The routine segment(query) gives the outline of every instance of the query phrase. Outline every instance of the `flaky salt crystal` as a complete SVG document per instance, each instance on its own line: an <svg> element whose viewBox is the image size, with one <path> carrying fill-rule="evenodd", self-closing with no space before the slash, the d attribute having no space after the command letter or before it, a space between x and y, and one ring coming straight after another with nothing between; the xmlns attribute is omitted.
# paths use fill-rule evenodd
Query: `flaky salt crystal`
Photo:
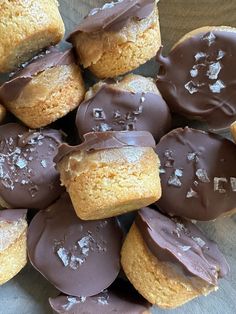
<svg viewBox="0 0 236 314"><path fill-rule="evenodd" d="M207 171L204 169L197 169L196 171L196 175L201 182L205 183L209 183L210 181L208 177Z"/></svg>
<svg viewBox="0 0 236 314"><path fill-rule="evenodd" d="M224 89L226 87L224 83L220 80L217 80L214 84L210 84L209 86L210 90L214 93L220 93L222 89Z"/></svg>
<svg viewBox="0 0 236 314"><path fill-rule="evenodd" d="M58 256L62 262L65 267L69 265L70 258L68 250L64 249L66 248L60 247L62 248L59 248L56 252Z"/></svg>
<svg viewBox="0 0 236 314"><path fill-rule="evenodd" d="M194 83L193 81L190 81L184 85L185 89L189 91L188 92L191 94L195 94L194 93L198 92L198 88L197 87Z"/></svg>
<svg viewBox="0 0 236 314"><path fill-rule="evenodd" d="M230 177L230 181L231 187L233 192L236 192L236 178L234 177Z"/></svg>
<svg viewBox="0 0 236 314"><path fill-rule="evenodd" d="M217 192L221 193L222 194L226 193L225 184L229 181L224 177L214 177L214 191Z"/></svg>
<svg viewBox="0 0 236 314"><path fill-rule="evenodd" d="M207 77L208 75L209 79L216 80L214 79L218 79L218 76L222 68L220 62L217 62L210 64L207 72Z"/></svg>
<svg viewBox="0 0 236 314"><path fill-rule="evenodd" d="M190 189L187 193L186 198L191 198L199 196L198 195L196 191L194 191L191 187Z"/></svg>

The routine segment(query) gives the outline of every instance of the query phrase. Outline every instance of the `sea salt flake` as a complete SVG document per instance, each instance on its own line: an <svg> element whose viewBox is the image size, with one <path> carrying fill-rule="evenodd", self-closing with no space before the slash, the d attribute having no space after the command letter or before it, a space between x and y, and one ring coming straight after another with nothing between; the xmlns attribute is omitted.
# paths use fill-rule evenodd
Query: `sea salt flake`
<svg viewBox="0 0 236 314"><path fill-rule="evenodd" d="M220 80L218 80L213 84L209 84L209 86L210 90L214 93L220 93L222 89L224 89L226 87L224 83Z"/></svg>
<svg viewBox="0 0 236 314"><path fill-rule="evenodd" d="M190 189L187 193L186 198L191 198L199 196L198 195L196 191L194 191L191 187Z"/></svg>
<svg viewBox="0 0 236 314"><path fill-rule="evenodd" d="M176 169L175 172L175 176L180 177L184 176L183 175L183 170L179 169Z"/></svg>
<svg viewBox="0 0 236 314"><path fill-rule="evenodd" d="M206 57L207 56L206 53L202 52L199 52L194 56L196 61L200 61L199 60Z"/></svg>
<svg viewBox="0 0 236 314"><path fill-rule="evenodd" d="M194 161L196 159L197 155L196 153L192 152L190 153L188 153L187 158L187 160L192 161Z"/></svg>
<svg viewBox="0 0 236 314"><path fill-rule="evenodd" d="M79 267L80 266L85 262L85 258L81 258L77 256L73 255L70 258L70 262L69 264L70 268L74 269L72 270L77 270Z"/></svg>
<svg viewBox="0 0 236 314"><path fill-rule="evenodd" d="M56 252L58 256L62 262L65 267L67 267L69 264L70 260L70 256L69 251L62 247L60 248L56 251Z"/></svg>
<svg viewBox="0 0 236 314"><path fill-rule="evenodd" d="M114 111L113 116L114 119L117 119L121 117L121 112L119 110L115 110L117 111Z"/></svg>
<svg viewBox="0 0 236 314"><path fill-rule="evenodd" d="M145 97L143 95L140 100L141 100L141 103L145 102Z"/></svg>
<svg viewBox="0 0 236 314"><path fill-rule="evenodd" d="M16 163L16 167L17 165L20 169L24 169L27 165L27 160L21 157L18 157Z"/></svg>
<svg viewBox="0 0 236 314"><path fill-rule="evenodd" d="M97 131L102 132L110 131L111 129L111 128L108 124L104 123L102 123L98 126L97 127Z"/></svg>
<svg viewBox="0 0 236 314"><path fill-rule="evenodd" d="M185 252L191 249L191 246L179 246L180 249Z"/></svg>
<svg viewBox="0 0 236 314"><path fill-rule="evenodd" d="M130 131L134 131L135 129L135 123L129 122L131 123L129 123L125 126L125 130Z"/></svg>
<svg viewBox="0 0 236 314"><path fill-rule="evenodd" d="M203 36L202 39L207 41L208 42L208 46L210 46L215 42L216 38L216 36L211 32L209 32Z"/></svg>
<svg viewBox="0 0 236 314"><path fill-rule="evenodd" d="M205 246L206 242L205 244L205 241L198 237L192 237L193 241L195 241L201 248Z"/></svg>
<svg viewBox="0 0 236 314"><path fill-rule="evenodd" d="M225 56L225 52L221 50L220 51L219 49L218 54L216 59L218 60L220 60Z"/></svg>
<svg viewBox="0 0 236 314"><path fill-rule="evenodd" d="M95 120L105 120L106 118L105 111L104 113L103 109L98 108L94 108L93 111L93 116Z"/></svg>
<svg viewBox="0 0 236 314"><path fill-rule="evenodd" d="M224 177L214 177L214 191L217 192L221 193L222 194L226 193L226 190L225 185L227 184L228 180Z"/></svg>
<svg viewBox="0 0 236 314"><path fill-rule="evenodd" d="M143 106L141 105L138 107L139 108L134 111L133 112L134 115L140 115L143 111Z"/></svg>
<svg viewBox="0 0 236 314"><path fill-rule="evenodd" d="M208 75L209 79L216 80L214 79L218 79L218 76L222 68L221 64L219 63L221 62L217 62L210 64L207 72L207 77Z"/></svg>
<svg viewBox="0 0 236 314"><path fill-rule="evenodd" d="M173 151L172 151L168 149L164 152L164 156L167 157L168 160L173 160L174 159L173 156Z"/></svg>
<svg viewBox="0 0 236 314"><path fill-rule="evenodd" d="M234 177L230 177L230 181L231 187L233 192L236 192L236 178Z"/></svg>
<svg viewBox="0 0 236 314"><path fill-rule="evenodd" d="M205 169L200 169L200 168L196 170L196 175L199 180L204 183L209 183L210 181L208 177L207 172Z"/></svg>
<svg viewBox="0 0 236 314"><path fill-rule="evenodd" d="M160 175L161 174L165 174L166 173L165 169L161 168L159 170Z"/></svg>
<svg viewBox="0 0 236 314"><path fill-rule="evenodd" d="M179 177L174 174L170 176L168 181L168 185L177 187L181 187L181 185L182 185L180 180Z"/></svg>
<svg viewBox="0 0 236 314"><path fill-rule="evenodd" d="M68 303L62 306L65 310L70 310L73 306L74 305L80 303L84 303L86 301L86 297L76 297L68 296L67 299Z"/></svg>
<svg viewBox="0 0 236 314"><path fill-rule="evenodd" d="M97 300L98 303L104 305L108 305L108 302L107 297L101 296L103 297L98 297Z"/></svg>
<svg viewBox="0 0 236 314"><path fill-rule="evenodd" d="M198 76L198 68L197 70L196 66L193 66L193 67L190 71L191 78L192 76L194 78Z"/></svg>
<svg viewBox="0 0 236 314"><path fill-rule="evenodd" d="M41 160L41 162L40 162L43 168L46 168L47 166L47 161L45 160Z"/></svg>
<svg viewBox="0 0 236 314"><path fill-rule="evenodd" d="M198 88L197 87L194 83L193 81L190 81L184 85L185 89L189 91L188 92L191 94L195 94L194 93L198 92Z"/></svg>

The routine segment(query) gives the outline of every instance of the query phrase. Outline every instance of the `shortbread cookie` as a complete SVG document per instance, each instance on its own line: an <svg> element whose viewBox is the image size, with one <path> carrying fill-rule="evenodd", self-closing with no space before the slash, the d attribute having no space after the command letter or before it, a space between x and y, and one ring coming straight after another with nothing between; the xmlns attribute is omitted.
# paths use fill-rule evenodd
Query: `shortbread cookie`
<svg viewBox="0 0 236 314"><path fill-rule="evenodd" d="M234 84L236 68L234 57L236 53L236 28L222 26L202 27L185 35L173 48L167 57L163 57L160 52L157 57L157 60L161 66L157 79L157 85L165 100L172 110L189 118L203 121L207 123L210 129L221 129L229 127L231 123L236 120L236 93Z"/></svg>
<svg viewBox="0 0 236 314"><path fill-rule="evenodd" d="M95 8L89 13L70 36L68 39L75 47L80 61L84 68L88 68L99 78L115 77L132 70L154 57L161 44L158 12L155 0L125 0L116 2L107 3L101 8Z"/></svg>
<svg viewBox="0 0 236 314"><path fill-rule="evenodd" d="M119 272L120 268L120 253L122 237L122 233L115 219L91 221L88 222L80 220L76 215L73 207L67 194L65 194L53 205L47 209L39 212L34 218L29 226L27 247L29 258L33 266L58 289L62 292L69 295L86 297L98 294L112 284Z"/></svg>
<svg viewBox="0 0 236 314"><path fill-rule="evenodd" d="M27 262L26 245L26 235L27 227L26 216L27 210L10 209L8 210L0 210L0 274L0 285L4 284L11 279L25 266Z"/></svg>
<svg viewBox="0 0 236 314"><path fill-rule="evenodd" d="M160 210L174 216L179 216L191 219L202 220L212 220L220 216L229 215L234 214L236 207L236 168L235 164L236 148L235 144L231 141L215 134L189 128L179 128L172 131L163 137L156 147L156 151L161 161L161 183L163 192L161 198L156 204Z"/></svg>
<svg viewBox="0 0 236 314"><path fill-rule="evenodd" d="M64 116L78 106L83 99L85 93L85 89L79 66L75 62L73 51L70 49L64 52L60 52L56 50L49 51L49 52L40 56L35 60L24 68L20 70L7 82L0 87L0 101L19 119L30 128L39 128L47 125Z"/></svg>
<svg viewBox="0 0 236 314"><path fill-rule="evenodd" d="M0 72L8 72L13 70L36 54L42 49L57 43L63 38L65 30L63 22L58 9L58 2L55 0L15 0L7 1L3 0L0 5Z"/></svg>
<svg viewBox="0 0 236 314"><path fill-rule="evenodd" d="M236 142L236 122L232 123L230 128L231 132L232 135L235 142Z"/></svg>
<svg viewBox="0 0 236 314"><path fill-rule="evenodd" d="M81 219L90 220L111 217L135 210L143 206L147 206L160 198L161 192L159 173L159 160L153 149L155 142L150 132L140 131L111 132L99 132L87 133L83 143L77 146L69 146L63 143L59 148L59 152L55 159L62 183L66 188L70 196L76 212Z"/></svg>
<svg viewBox="0 0 236 314"><path fill-rule="evenodd" d="M77 111L76 124L80 137L89 132L95 131L99 132L108 131L122 131L127 130L134 131L149 131L157 141L170 130L171 124L171 117L169 109L159 92L153 80L139 75L129 74L120 81L111 84L100 82L94 85L86 94L85 100L82 102Z"/></svg>
<svg viewBox="0 0 236 314"><path fill-rule="evenodd" d="M11 123L0 126L0 206L4 208L28 208L43 209L48 206L59 197L64 189L60 186L59 173L56 171L53 159L57 153L57 149L62 140L61 132L51 129L29 130L25 127L15 123Z"/></svg>
<svg viewBox="0 0 236 314"><path fill-rule="evenodd" d="M122 249L121 254L121 260L123 268L128 278L141 295L147 299L150 303L157 305L162 308L170 309L180 306L198 296L205 295L217 289L218 283L218 279L228 274L229 267L223 255L219 250L216 244L208 239L193 223L176 218L169 218L149 208L145 208L139 211L135 221L129 232Z"/></svg>
<svg viewBox="0 0 236 314"><path fill-rule="evenodd" d="M3 123L6 116L6 111L5 107L0 104L0 124L2 124Z"/></svg>

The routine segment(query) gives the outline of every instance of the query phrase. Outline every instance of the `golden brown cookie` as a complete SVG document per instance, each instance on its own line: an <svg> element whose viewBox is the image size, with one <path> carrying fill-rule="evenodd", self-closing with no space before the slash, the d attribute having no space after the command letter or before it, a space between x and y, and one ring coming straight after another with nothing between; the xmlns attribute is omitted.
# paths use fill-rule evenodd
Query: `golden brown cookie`
<svg viewBox="0 0 236 314"><path fill-rule="evenodd" d="M161 196L161 190L159 174L159 160L153 149L155 142L150 133L139 131L124 131L122 132L99 132L89 133L85 135L85 141L80 145L72 147L64 144L59 147L59 152L56 158L57 167L60 173L61 181L66 188L70 196L77 215L82 219L89 220L105 218L114 216L134 210L152 203Z"/></svg>
<svg viewBox="0 0 236 314"><path fill-rule="evenodd" d="M0 104L0 125L4 120L6 115L6 111L5 107Z"/></svg>
<svg viewBox="0 0 236 314"><path fill-rule="evenodd" d="M26 239L27 223L25 218L26 214L26 210L1 210L0 213L0 271L0 285L4 284L12 278L25 266L27 261L26 248Z"/></svg>
<svg viewBox="0 0 236 314"><path fill-rule="evenodd" d="M47 125L64 116L78 106L83 99L85 91L84 83L79 66L76 64L72 50L70 49L64 52L52 51L36 59L22 70L17 72L11 79L0 87L0 98L3 104L19 119L30 128L39 128Z"/></svg>
<svg viewBox="0 0 236 314"><path fill-rule="evenodd" d="M212 291L217 290L218 282L218 278L226 275L228 271L228 265L215 243L207 239L197 227L190 222L174 218L169 218L149 208L140 210L126 238L121 251L121 262L126 275L130 281L143 297L144 297L151 303L163 308L169 309L178 307L198 296L202 295L206 295Z"/></svg>
<svg viewBox="0 0 236 314"><path fill-rule="evenodd" d="M125 1L116 4L111 7L106 5L100 9L95 9L91 11L89 16L85 18L75 31L71 35L68 40L74 45L78 54L80 62L85 68L89 68L97 77L101 78L116 77L132 70L154 57L161 44L158 9L156 7L156 1L145 1L130 1L129 7ZM108 19L112 14L112 18Z"/></svg>

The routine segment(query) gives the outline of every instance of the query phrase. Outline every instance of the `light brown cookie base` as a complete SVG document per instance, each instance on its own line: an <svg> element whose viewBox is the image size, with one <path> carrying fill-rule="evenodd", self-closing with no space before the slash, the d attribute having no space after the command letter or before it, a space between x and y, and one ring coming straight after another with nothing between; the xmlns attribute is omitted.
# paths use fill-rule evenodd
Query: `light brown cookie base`
<svg viewBox="0 0 236 314"><path fill-rule="evenodd" d="M161 43L158 9L156 9L149 17L141 21L133 20L119 32L100 32L95 34L79 33L75 35L72 40L78 54L81 63L85 68L89 68L98 78L112 78L126 73L137 68L156 55L156 53L160 47Z"/></svg>
<svg viewBox="0 0 236 314"><path fill-rule="evenodd" d="M122 247L121 256L121 263L126 275L130 281L143 297L147 299L151 303L163 308L168 309L175 308L201 295L206 295L217 288L208 284L208 283L197 277L188 277L184 275L178 265L168 264L157 259L148 249L136 225L133 224Z"/></svg>
<svg viewBox="0 0 236 314"><path fill-rule="evenodd" d="M0 271L0 285L4 284L11 279L25 266L27 262L26 245L26 238L27 222L23 219L18 220L20 221L10 223L6 222L0 222L0 266L1 264Z"/></svg>
<svg viewBox="0 0 236 314"><path fill-rule="evenodd" d="M3 107L0 103L0 124L3 123L4 120L6 116L6 111L5 107Z"/></svg>
<svg viewBox="0 0 236 314"><path fill-rule="evenodd" d="M68 113L77 107L84 98L85 90L84 84L79 67L74 64L70 65L64 65L48 69L36 76L27 84L18 98L10 103L5 104L8 109L19 119L30 128L39 128L47 125L66 115Z"/></svg>
<svg viewBox="0 0 236 314"><path fill-rule="evenodd" d="M34 55L42 49L58 43L63 38L65 30L63 22L58 9L58 2L55 0L32 0L28 1L22 0L14 0L12 1L4 1L1 3L0 16L0 32L1 36L0 43L0 72L8 72L13 70L19 66L22 63L30 59Z"/></svg>
<svg viewBox="0 0 236 314"><path fill-rule="evenodd" d="M123 148L106 150L88 154L82 152L74 153L69 157L64 158L59 164L58 167L61 177L61 182L66 188L70 196L76 212L79 217L84 220L89 220L106 218L115 216L138 209L145 206L149 205L161 197L161 188L159 174L159 160L152 148L138 148L140 147L128 148Z"/></svg>

